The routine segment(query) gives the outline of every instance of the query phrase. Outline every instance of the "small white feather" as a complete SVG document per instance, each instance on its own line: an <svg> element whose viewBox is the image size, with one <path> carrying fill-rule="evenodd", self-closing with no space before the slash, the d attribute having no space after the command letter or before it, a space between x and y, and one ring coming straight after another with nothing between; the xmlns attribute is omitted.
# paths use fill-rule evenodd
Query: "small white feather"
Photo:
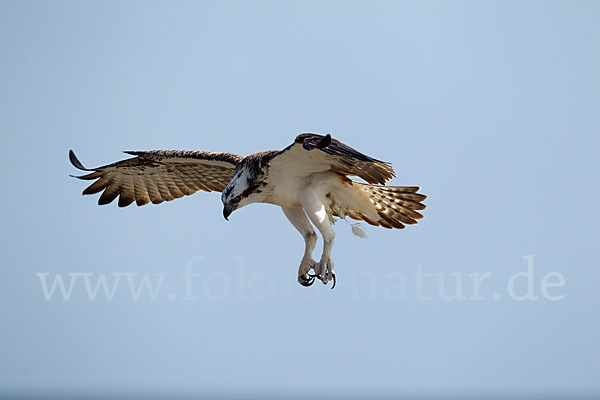
<svg viewBox="0 0 600 400"><path fill-rule="evenodd" d="M357 224L352 226L352 233L356 236L360 237L361 238L367 238L367 236L363 229Z"/></svg>

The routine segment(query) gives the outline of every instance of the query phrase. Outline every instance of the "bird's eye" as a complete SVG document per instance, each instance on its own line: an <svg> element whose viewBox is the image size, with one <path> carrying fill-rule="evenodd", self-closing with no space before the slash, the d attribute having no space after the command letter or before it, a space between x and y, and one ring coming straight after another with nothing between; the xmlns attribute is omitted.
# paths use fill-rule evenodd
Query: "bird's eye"
<svg viewBox="0 0 600 400"><path fill-rule="evenodd" d="M235 197L232 201L235 203L239 203L241 199L241 195L240 197L239 195Z"/></svg>

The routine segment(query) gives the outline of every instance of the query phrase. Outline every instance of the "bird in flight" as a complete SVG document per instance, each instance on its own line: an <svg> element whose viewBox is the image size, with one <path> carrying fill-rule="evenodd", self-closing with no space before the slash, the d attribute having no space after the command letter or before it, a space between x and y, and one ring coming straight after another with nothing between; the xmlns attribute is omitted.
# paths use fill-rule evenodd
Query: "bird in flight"
<svg viewBox="0 0 600 400"><path fill-rule="evenodd" d="M336 218L349 218L390 229L402 229L407 225L415 224L424 216L417 211L425 209L425 195L418 193L419 186L384 186L395 174L390 164L368 157L328 135L305 133L296 137L291 145L280 151L268 151L244 156L228 153L197 151L132 151L124 152L135 157L93 169L86 169L70 149L69 158L74 167L91 173L75 177L84 180L95 181L83 191L83 196L102 192L98 201L99 205L109 204L119 196L118 207L125 207L135 202L139 207L149 203L157 204L192 194L200 190L222 192L223 214L226 221L232 212L251 203L267 203L279 206L292 225L299 231L305 242L305 250L298 272L298 282L304 286L311 286L317 278L325 284L332 280L335 288L336 279L331 255L335 236L332 226ZM323 251L319 262L311 258L318 239L312 224L323 236ZM362 178L366 183L358 182L350 177Z"/></svg>

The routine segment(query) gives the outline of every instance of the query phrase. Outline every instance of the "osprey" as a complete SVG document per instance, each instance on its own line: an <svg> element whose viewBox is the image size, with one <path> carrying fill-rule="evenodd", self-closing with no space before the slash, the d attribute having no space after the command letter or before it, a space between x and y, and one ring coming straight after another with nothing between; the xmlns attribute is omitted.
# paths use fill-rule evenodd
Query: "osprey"
<svg viewBox="0 0 600 400"><path fill-rule="evenodd" d="M427 208L422 202L427 196L418 193L419 187L384 186L395 174L391 165L365 155L327 135L306 133L298 136L291 145L280 151L267 151L243 157L235 154L200 151L125 151L134 157L94 169L86 169L71 150L68 157L75 168L92 172L76 178L96 181L83 191L83 195L101 193L98 202L99 206L110 203L119 195L118 207L125 207L135 202L139 207L151 202L155 204L193 194L199 190L222 192L223 215L226 221L233 211L252 203L267 203L280 206L290 222L301 234L305 242L305 250L298 272L298 282L304 286L311 286L316 278L326 284L332 280L335 288L334 264L331 255L335 235L332 226L335 217L361 220L375 226L402 229L408 224L416 224L423 216L417 211ZM318 238L311 223L320 231L323 238L323 251L319 263L312 259L312 254ZM357 182L349 177L359 177L367 183Z"/></svg>

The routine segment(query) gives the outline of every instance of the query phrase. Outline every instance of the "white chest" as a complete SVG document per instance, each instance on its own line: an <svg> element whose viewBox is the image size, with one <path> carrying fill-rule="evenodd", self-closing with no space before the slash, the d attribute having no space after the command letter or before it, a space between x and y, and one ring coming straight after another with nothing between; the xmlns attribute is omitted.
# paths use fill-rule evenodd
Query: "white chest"
<svg viewBox="0 0 600 400"><path fill-rule="evenodd" d="M268 203L274 204L285 207L296 207L301 206L300 200L304 191L312 191L326 206L330 201L330 194L335 194L343 190L341 182L337 174L330 172L320 172L301 177L292 176L284 177L278 174L270 178L268 187L269 189Z"/></svg>

